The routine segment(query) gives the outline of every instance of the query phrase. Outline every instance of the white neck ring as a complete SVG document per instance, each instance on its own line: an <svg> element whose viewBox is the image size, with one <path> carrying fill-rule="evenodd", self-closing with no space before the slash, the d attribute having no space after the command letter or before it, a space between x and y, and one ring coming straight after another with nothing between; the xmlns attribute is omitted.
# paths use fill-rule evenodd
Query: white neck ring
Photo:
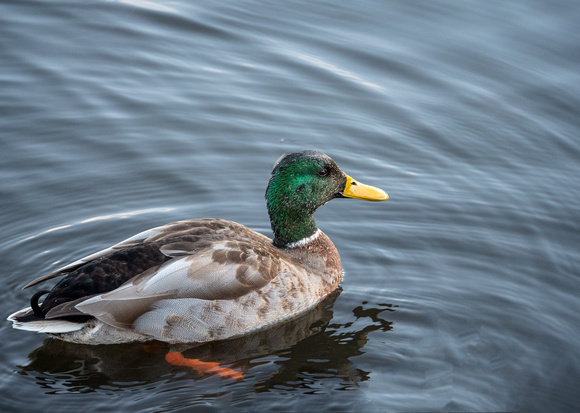
<svg viewBox="0 0 580 413"><path fill-rule="evenodd" d="M295 248L302 247L317 239L320 235L321 233L320 229L316 229L318 230L312 235L308 237L306 237L295 242L290 243L285 245L286 248Z"/></svg>

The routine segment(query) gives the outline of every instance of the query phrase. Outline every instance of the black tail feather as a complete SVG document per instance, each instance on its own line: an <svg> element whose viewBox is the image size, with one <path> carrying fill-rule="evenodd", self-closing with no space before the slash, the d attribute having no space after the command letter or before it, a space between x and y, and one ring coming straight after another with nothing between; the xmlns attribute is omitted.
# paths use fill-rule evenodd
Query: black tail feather
<svg viewBox="0 0 580 413"><path fill-rule="evenodd" d="M31 297L30 304L31 308L36 316L40 318L45 318L45 316L46 312L42 309L42 305L38 302L40 298L44 295L49 293L51 291L47 290L42 290L37 292Z"/></svg>

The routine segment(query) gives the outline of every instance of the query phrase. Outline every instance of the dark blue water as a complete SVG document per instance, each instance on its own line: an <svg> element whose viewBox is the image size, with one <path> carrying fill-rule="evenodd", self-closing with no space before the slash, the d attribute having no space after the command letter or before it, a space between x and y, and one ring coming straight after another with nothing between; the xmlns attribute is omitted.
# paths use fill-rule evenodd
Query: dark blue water
<svg viewBox="0 0 580 413"><path fill-rule="evenodd" d="M246 373L245 381L233 382L166 365L162 349L137 345L92 347L67 344L36 334L13 330L8 322L1 324L0 408L9 411L225 411L464 411L575 412L580 402L580 286L580 3L572 1L457 2L453 1L266 2L248 1L205 2L130 0L70 2L0 2L0 255L2 262L1 316L26 306L30 293L19 288L36 277L150 227L182 219L210 217L229 218L270 235L263 195L272 165L282 153L312 148L329 154L352 177L387 190L391 199L382 205L337 199L316 212L318 226L332 238L341 254L345 275L341 293L303 318L263 334L189 351L188 356L221 359Z"/></svg>

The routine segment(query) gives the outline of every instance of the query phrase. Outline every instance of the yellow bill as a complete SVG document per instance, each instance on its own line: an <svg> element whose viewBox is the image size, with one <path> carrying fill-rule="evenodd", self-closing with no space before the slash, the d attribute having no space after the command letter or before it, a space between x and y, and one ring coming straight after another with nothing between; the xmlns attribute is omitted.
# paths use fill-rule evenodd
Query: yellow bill
<svg viewBox="0 0 580 413"><path fill-rule="evenodd" d="M350 176L346 175L347 181L344 190L342 194L345 197L364 200L371 201L384 201L388 199L388 194L379 188L363 184L354 180Z"/></svg>

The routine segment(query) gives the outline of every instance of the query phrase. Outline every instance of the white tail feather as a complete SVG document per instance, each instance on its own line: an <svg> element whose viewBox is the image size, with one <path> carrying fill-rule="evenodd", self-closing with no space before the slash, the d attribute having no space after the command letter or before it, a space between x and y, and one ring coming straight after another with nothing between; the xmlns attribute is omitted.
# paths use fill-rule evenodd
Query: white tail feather
<svg viewBox="0 0 580 413"><path fill-rule="evenodd" d="M39 320L23 322L18 321L16 318L19 314L23 314L31 308L26 308L10 315L7 319L8 320L13 322L13 328L29 331L34 331L40 333L50 333L54 334L71 332L80 330L84 327L85 323L77 323L64 320Z"/></svg>

